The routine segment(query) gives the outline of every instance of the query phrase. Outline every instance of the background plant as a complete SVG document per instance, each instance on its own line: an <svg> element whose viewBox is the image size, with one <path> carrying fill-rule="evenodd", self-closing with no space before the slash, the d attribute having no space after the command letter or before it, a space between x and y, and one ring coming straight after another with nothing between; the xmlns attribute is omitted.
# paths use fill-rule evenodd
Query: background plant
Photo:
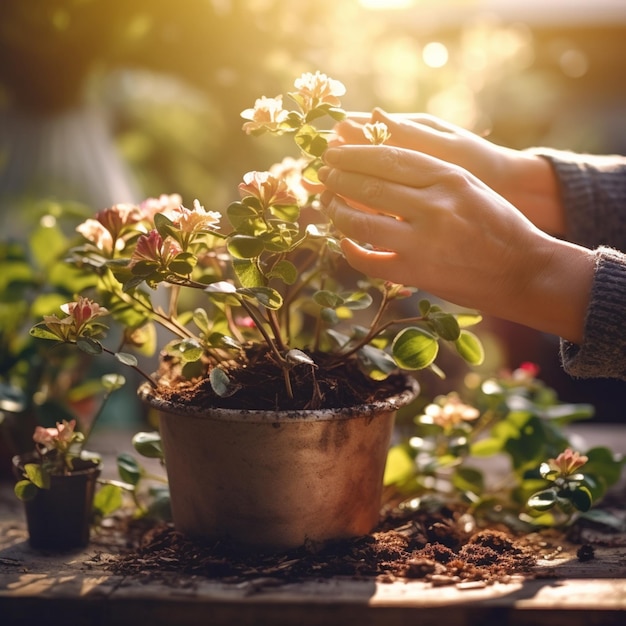
<svg viewBox="0 0 626 626"><path fill-rule="evenodd" d="M592 508L602 500L609 488L619 480L625 461L605 446L594 447L581 453L576 447L585 445L568 434L567 426L575 421L589 419L595 413L591 405L560 402L554 391L537 378L536 367L526 363L510 375L486 378L473 388L467 390L464 399L456 392L437 398L415 417L413 426L400 442L390 450L385 480L387 486L404 500L404 506L419 506L425 499L441 503L463 503L478 520L484 522L502 522L514 528L525 529L536 526L567 526L582 515L613 526L620 523L607 512ZM488 481L491 472L500 478L496 483Z"/></svg>

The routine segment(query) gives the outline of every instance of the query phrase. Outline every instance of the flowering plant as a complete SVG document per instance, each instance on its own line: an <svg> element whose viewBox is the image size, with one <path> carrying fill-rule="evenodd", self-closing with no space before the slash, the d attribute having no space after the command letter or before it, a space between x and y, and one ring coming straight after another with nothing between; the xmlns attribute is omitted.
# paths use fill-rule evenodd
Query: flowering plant
<svg viewBox="0 0 626 626"><path fill-rule="evenodd" d="M77 469L76 462L82 459L81 451L84 440L84 435L75 429L76 425L76 420L57 422L56 427L48 428L37 426L33 435L36 453L36 459L29 463L25 463L23 467L23 478L15 484L14 490L16 495L23 500L32 499L36 494L38 489L50 489L50 475L61 475L68 474ZM91 462L97 463L97 457L92 457Z"/></svg>
<svg viewBox="0 0 626 626"><path fill-rule="evenodd" d="M51 476L63 476L82 469L99 465L101 460L98 454L86 451L84 447L97 420L112 393L123 386L125 382L124 377L118 374L106 374L102 376L101 383L105 393L98 410L91 422L90 426L85 432L78 429L76 419L58 421L55 427L36 426L32 438L35 445L34 453L29 455L20 455L22 478L14 486L15 493L20 500L29 500L35 497L38 489L50 489Z"/></svg>
<svg viewBox="0 0 626 626"><path fill-rule="evenodd" d="M176 368L169 378L169 388L180 382L210 394L209 404L241 407L240 396L257 383L259 392L252 400L258 409L266 394L268 408L315 408L338 404L337 393L351 390L361 378L366 386L385 382L398 370L439 369L435 363L441 341L451 345L471 364L482 360L481 342L464 327L480 321L477 314L451 314L425 299L408 304L416 289L356 275L345 263L337 239L341 236L317 209L319 185L316 174L333 132L318 122L341 120L345 115L339 98L346 92L343 84L318 72L301 75L289 95L294 108L284 108L283 96L258 98L254 107L242 112L244 132L251 134L291 135L300 152L297 158L289 157L269 170L248 172L239 186L240 199L226 208L225 215L204 208L197 200L187 209L178 195L165 195L136 205L120 204L103 210L77 227L86 242L71 251L69 261L97 278L94 295L85 293L63 307L64 316L48 315L30 331L35 336L75 345L91 354L110 353L126 364L139 370L137 357L102 344L107 328L101 319L109 313L123 326L122 346L138 349L154 348L155 323L174 335L161 352L160 378L142 374L165 394L164 365ZM373 143L386 140L386 127L372 124L365 132ZM341 385L337 376L347 368L351 385Z"/></svg>
<svg viewBox="0 0 626 626"><path fill-rule="evenodd" d="M555 392L537 377L538 369L534 364L524 363L518 368L499 377L490 377L480 380L471 375L466 393L454 392L437 397L414 418L414 423L404 440L390 449L385 480L388 489L401 495L403 506L416 507L428 499L444 504L462 503L477 523L494 522L522 530L544 526L568 526L581 516L612 526L617 522L610 512L594 508L619 479L625 459L603 446L588 448L583 455L574 448L583 444L568 434L566 427L573 422L590 418L595 413L591 405L560 402ZM488 469L497 460L505 463L506 472L498 472L498 482L490 480Z"/></svg>

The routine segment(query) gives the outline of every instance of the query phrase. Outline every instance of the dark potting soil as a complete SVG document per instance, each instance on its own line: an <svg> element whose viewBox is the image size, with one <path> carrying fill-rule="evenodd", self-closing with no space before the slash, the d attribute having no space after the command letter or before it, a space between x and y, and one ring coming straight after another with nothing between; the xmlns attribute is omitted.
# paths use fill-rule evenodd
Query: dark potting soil
<svg viewBox="0 0 626 626"><path fill-rule="evenodd" d="M376 381L361 372L355 359L350 359L339 367L328 354L321 353L314 356L316 365L300 364L291 369L289 375L292 392L292 398L287 394L284 374L269 353L249 348L243 361L220 364L231 380L233 393L222 397L215 395L208 376L209 364L195 364L185 367L184 373L171 359L163 357L158 374L160 381L158 396L165 400L177 403L192 404L207 407L258 410L282 410L323 409L354 406L384 400L407 389L406 376L394 374L382 381ZM193 367L201 370L194 375Z"/></svg>
<svg viewBox="0 0 626 626"><path fill-rule="evenodd" d="M423 510L404 512L394 509L387 513L378 528L368 535L317 545L310 543L299 548L280 552L244 552L228 542L203 543L185 536L168 524L158 524L141 533L135 545L110 564L111 571L120 575L140 576L145 580L166 581L169 574L198 576L230 583L266 579L277 583L340 577L356 579L373 579L390 582L397 579L423 579L435 584L488 584L508 581L511 576L530 572L537 561L537 551L527 537L514 537L509 531L496 529L476 530L468 517L461 512L444 509L431 513Z"/></svg>

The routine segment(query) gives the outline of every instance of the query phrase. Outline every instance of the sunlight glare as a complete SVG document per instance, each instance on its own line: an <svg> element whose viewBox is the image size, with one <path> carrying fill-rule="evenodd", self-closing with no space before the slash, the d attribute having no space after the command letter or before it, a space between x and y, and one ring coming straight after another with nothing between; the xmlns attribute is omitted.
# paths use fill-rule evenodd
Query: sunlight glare
<svg viewBox="0 0 626 626"><path fill-rule="evenodd" d="M443 43L434 41L425 45L422 52L422 57L424 62L428 67L435 68L439 68L445 66L448 61L449 56L447 47Z"/></svg>

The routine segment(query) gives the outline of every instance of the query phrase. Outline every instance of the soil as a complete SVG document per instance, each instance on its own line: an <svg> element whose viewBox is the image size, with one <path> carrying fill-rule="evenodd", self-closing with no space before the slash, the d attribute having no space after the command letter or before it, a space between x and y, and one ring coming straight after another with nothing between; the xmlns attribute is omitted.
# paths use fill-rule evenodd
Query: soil
<svg viewBox="0 0 626 626"><path fill-rule="evenodd" d="M207 407L239 409L285 410L340 408L366 404L384 399L406 390L407 384L405 375L393 375L382 381L375 381L360 371L355 358L339 365L326 353L314 354L313 358L316 364L314 368L307 364L297 365L290 370L290 379L293 392L292 399L287 394L283 373L270 354L248 348L244 360L220 365L227 373L235 391L230 396L218 397L213 390L208 375L210 364L204 363L196 374L191 369L197 365L186 366L184 371L166 356L162 357L158 374L159 382L158 395L165 401L189 403Z"/></svg>
<svg viewBox="0 0 626 626"><path fill-rule="evenodd" d="M316 545L311 544L280 553L247 552L229 542L202 543L185 536L168 524L162 523L144 530L130 550L108 566L116 574L140 576L145 580L167 580L169 574L198 576L230 583L264 579L275 584L341 576L356 579L374 579L385 582L401 579L422 579L437 585L456 584L488 584L507 581L515 574L528 574L537 562L537 550L527 536L514 537L507 529L475 529L470 518L460 510L442 509L430 512L423 510L407 512L396 508L388 511L378 527L368 535Z"/></svg>

